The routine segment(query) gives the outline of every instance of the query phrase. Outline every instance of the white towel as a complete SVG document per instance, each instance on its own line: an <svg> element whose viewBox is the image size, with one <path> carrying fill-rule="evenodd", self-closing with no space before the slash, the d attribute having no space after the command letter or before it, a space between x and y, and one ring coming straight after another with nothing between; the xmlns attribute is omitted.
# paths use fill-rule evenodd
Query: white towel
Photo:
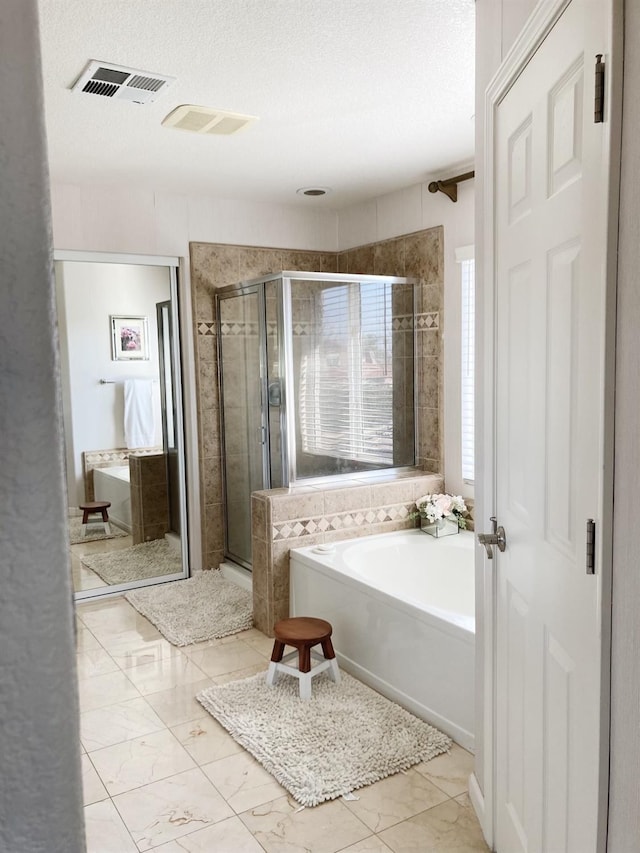
<svg viewBox="0 0 640 853"><path fill-rule="evenodd" d="M149 379L133 379L124 381L124 428L126 445L129 449L153 446L155 437L153 410L153 381Z"/></svg>

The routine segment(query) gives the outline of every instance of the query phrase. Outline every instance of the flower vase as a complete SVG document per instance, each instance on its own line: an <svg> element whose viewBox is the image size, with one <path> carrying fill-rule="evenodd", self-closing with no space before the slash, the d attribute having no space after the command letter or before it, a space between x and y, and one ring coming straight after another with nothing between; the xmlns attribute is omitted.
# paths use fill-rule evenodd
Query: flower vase
<svg viewBox="0 0 640 853"><path fill-rule="evenodd" d="M438 538L459 533L459 527L457 518L443 518L436 521L432 522L425 518L421 517L420 522L420 529L425 533Z"/></svg>

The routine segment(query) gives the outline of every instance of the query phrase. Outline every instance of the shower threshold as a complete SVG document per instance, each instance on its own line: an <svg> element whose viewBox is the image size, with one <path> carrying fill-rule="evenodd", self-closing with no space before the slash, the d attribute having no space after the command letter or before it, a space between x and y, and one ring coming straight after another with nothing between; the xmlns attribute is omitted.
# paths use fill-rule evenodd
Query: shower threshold
<svg viewBox="0 0 640 853"><path fill-rule="evenodd" d="M219 567L224 577L247 591L252 592L252 575L249 570L234 563L227 558Z"/></svg>

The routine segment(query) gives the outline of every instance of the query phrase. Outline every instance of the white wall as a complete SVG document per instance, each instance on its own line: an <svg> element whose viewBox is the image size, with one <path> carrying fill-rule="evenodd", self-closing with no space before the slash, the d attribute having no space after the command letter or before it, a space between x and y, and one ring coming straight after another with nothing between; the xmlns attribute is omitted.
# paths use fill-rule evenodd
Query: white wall
<svg viewBox="0 0 640 853"><path fill-rule="evenodd" d="M0 365L0 492L3 497L1 527L0 668L0 850L9 853L81 853L84 849L72 596L68 561L59 382L53 308L54 301L49 204L36 0L4 0L0 5L0 234Z"/></svg>
<svg viewBox="0 0 640 853"><path fill-rule="evenodd" d="M53 184L52 201L54 244L56 249L139 253L188 257L188 242L198 241L313 250L336 251L337 239L336 213L314 207L311 199L309 207L274 205L134 189L122 186Z"/></svg>
<svg viewBox="0 0 640 853"><path fill-rule="evenodd" d="M61 261L56 263L57 299L62 361L62 384L65 418L65 435L69 505L76 506L85 498L82 463L82 452L126 446L124 431L124 380L131 378L154 378L153 396L155 435L152 445L162 445L162 433L156 303L170 299L170 275L167 267ZM112 361L110 315L147 316L149 361ZM113 380L114 384L99 384L100 379Z"/></svg>
<svg viewBox="0 0 640 853"><path fill-rule="evenodd" d="M339 250L392 238L404 234L440 225L444 226L444 306L442 327L444 331L444 425L445 479L447 491L473 498L473 487L463 482L461 472L461 443L460 422L461 418L460 347L460 269L455 259L455 248L474 244L474 179L458 184L458 200L454 203L442 193L431 194L428 190L428 181L340 211L338 215ZM454 168L432 178L439 179L470 171L472 167Z"/></svg>

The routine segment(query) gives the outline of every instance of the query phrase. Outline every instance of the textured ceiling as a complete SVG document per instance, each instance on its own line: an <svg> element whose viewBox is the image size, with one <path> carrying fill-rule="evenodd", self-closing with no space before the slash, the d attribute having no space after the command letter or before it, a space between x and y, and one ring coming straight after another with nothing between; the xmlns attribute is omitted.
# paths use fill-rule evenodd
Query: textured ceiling
<svg viewBox="0 0 640 853"><path fill-rule="evenodd" d="M464 167L473 160L474 0L91 0L40 0L42 50L46 118L52 180L57 181L123 182L173 191L202 193L215 196L339 208ZM177 81L155 102L145 106L93 96L72 94L70 88L91 58L177 77ZM162 118L178 105L189 103L258 116L260 120L236 136L201 136L161 127ZM317 199L300 198L295 189L309 185L331 186L332 195Z"/></svg>

